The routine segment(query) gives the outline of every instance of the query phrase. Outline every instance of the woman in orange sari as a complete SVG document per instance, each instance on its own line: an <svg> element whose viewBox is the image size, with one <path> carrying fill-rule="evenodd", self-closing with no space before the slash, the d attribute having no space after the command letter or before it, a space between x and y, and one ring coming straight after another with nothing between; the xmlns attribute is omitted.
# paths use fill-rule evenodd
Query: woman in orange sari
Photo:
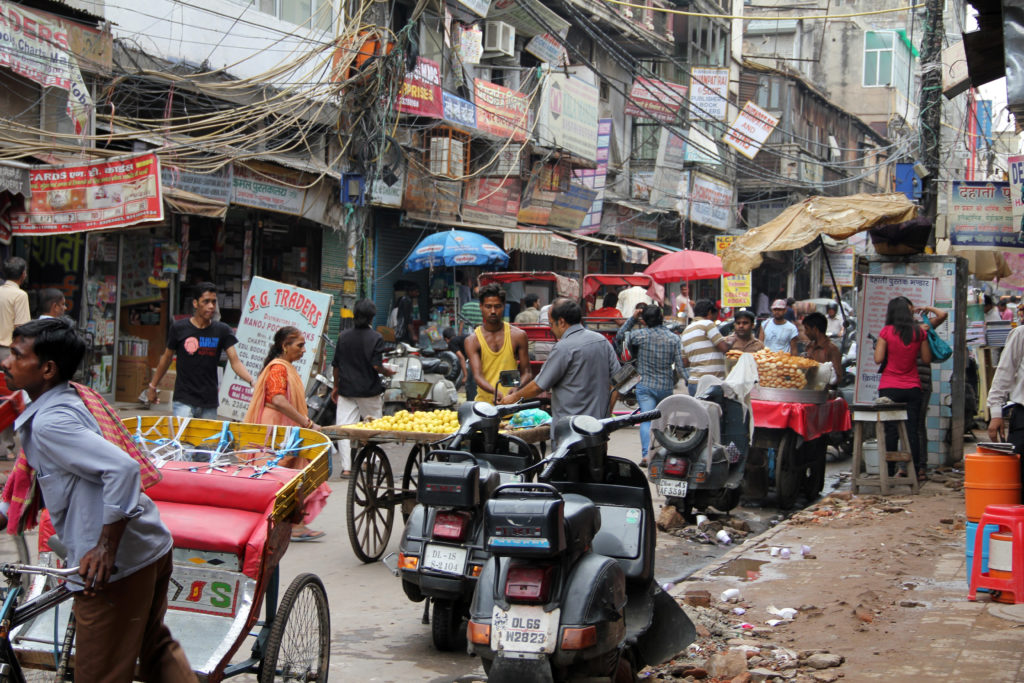
<svg viewBox="0 0 1024 683"><path fill-rule="evenodd" d="M248 423L315 428L315 424L308 416L303 382L292 364L303 356L305 351L305 337L296 327L286 326L277 331L262 370L253 387L253 398L243 421ZM323 537L326 532L313 530L306 526L322 510L331 491L325 482L305 500L303 523L293 527L291 537L293 541L308 541ZM287 456L282 461L292 461Z"/></svg>

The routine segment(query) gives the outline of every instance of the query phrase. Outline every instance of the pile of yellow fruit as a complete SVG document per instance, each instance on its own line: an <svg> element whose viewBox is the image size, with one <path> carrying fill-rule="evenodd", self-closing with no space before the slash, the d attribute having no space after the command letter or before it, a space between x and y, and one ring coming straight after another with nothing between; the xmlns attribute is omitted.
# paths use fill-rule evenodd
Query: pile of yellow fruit
<svg viewBox="0 0 1024 683"><path fill-rule="evenodd" d="M448 410L422 411L412 412L401 410L393 415L381 417L369 422L358 423L346 426L355 428L402 432L416 432L436 434L450 434L455 432L459 425L456 411Z"/></svg>

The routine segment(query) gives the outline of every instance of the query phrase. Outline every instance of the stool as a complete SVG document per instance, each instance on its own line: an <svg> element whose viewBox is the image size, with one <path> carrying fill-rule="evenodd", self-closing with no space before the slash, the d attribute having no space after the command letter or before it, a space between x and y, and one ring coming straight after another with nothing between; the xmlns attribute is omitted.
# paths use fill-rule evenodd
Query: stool
<svg viewBox="0 0 1024 683"><path fill-rule="evenodd" d="M981 557L984 534L976 534L974 554L971 569L971 583L968 593L968 600L975 601L977 589L986 589L1013 594L1015 604L1024 602L1024 505L995 504L987 506L979 523L979 528L984 529L984 524L993 524L1010 531L1012 535L1012 576L1008 578L997 578L991 575L991 566L989 572L982 572L981 567Z"/></svg>
<svg viewBox="0 0 1024 683"><path fill-rule="evenodd" d="M912 455L909 451L909 439L906 425L907 415L905 404L897 403L886 404L853 404L852 409L852 418L854 426L852 493L857 494L861 486L879 486L883 495L888 495L890 486L910 486L915 495L920 490ZM862 473L863 461L863 427L864 423L876 423L876 434L879 444L879 476ZM902 450L891 452L884 449L884 423L897 420ZM892 462L906 462L908 478L889 477L888 466Z"/></svg>

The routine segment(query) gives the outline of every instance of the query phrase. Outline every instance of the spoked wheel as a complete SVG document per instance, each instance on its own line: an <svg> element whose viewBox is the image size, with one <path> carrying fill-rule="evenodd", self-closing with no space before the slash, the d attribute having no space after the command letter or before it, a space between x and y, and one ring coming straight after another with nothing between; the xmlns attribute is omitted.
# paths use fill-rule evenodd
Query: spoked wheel
<svg viewBox="0 0 1024 683"><path fill-rule="evenodd" d="M794 506L802 484L804 471L797 463L799 455L795 446L795 435L791 432L787 431L778 444L776 451L775 476L775 486L778 508L783 509L788 509Z"/></svg>
<svg viewBox="0 0 1024 683"><path fill-rule="evenodd" d="M427 445L416 444L411 451L405 463L402 480L402 492L418 491L418 484L421 468L424 458L429 449ZM402 510L403 522L406 522L416 504L415 497L402 498Z"/></svg>
<svg viewBox="0 0 1024 683"><path fill-rule="evenodd" d="M347 525L350 542L355 553L363 563L378 561L386 550L391 533L395 513L390 497L394 487L394 479L391 465L385 452L378 445L369 445L360 450L354 461L352 477L349 481L347 504Z"/></svg>
<svg viewBox="0 0 1024 683"><path fill-rule="evenodd" d="M455 601L443 600L434 600L431 622L432 639L435 647L441 651L453 651L466 648L466 628L463 621L463 610L461 604Z"/></svg>
<svg viewBox="0 0 1024 683"><path fill-rule="evenodd" d="M258 675L258 683L291 682L316 682L325 683L328 679L331 633L327 595L320 579L315 574L305 573L296 577L285 592L273 621Z"/></svg>

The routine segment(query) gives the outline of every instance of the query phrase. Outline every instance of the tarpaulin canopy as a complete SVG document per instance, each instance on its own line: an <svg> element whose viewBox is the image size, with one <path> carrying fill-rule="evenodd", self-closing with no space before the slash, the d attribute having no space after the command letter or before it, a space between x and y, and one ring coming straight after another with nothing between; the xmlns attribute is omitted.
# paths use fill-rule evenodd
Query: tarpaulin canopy
<svg viewBox="0 0 1024 683"><path fill-rule="evenodd" d="M226 203L177 188L164 186L162 190L163 199L171 210L177 213L195 215L218 219L223 219L226 215L228 207Z"/></svg>
<svg viewBox="0 0 1024 683"><path fill-rule="evenodd" d="M823 234L836 239L847 239L853 235L877 226L903 222L916 216L918 208L902 193L860 194L841 197L814 196L787 208L776 218L741 235L727 248L722 257L722 264L725 270L734 274L749 273L762 263L762 252L795 250L801 248Z"/></svg>

